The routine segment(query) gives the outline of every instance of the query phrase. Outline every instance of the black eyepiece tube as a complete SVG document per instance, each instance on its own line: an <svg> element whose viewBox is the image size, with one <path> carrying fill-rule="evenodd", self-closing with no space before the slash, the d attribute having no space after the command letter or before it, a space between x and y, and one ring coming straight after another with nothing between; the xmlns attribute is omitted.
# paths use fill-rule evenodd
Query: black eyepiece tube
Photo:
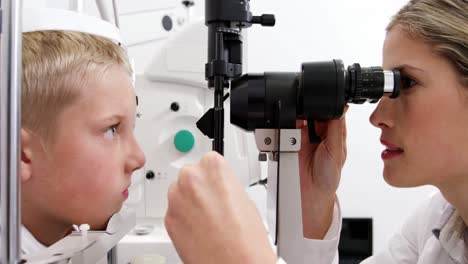
<svg viewBox="0 0 468 264"><path fill-rule="evenodd" d="M292 72L273 72L261 74L246 74L231 82L231 123L245 130L250 131L261 128L273 128L277 127L271 119L275 108L275 102L281 99L285 111L282 116L288 118L281 121L280 127L289 129L296 120L327 120L341 118L346 103L359 104L366 102L375 103L385 96L395 99L399 95L401 83L399 70L395 69L387 71L379 67L362 67L356 63L346 68L341 60L331 60L333 61L304 63L300 73Z"/></svg>
<svg viewBox="0 0 468 264"><path fill-rule="evenodd" d="M400 77L399 70L385 71L380 67L362 67L357 63L356 63L348 67L347 72L348 80L346 99L346 101L350 103L361 104L367 101L374 103L378 101L382 96L386 95L396 99L399 93L399 81Z"/></svg>

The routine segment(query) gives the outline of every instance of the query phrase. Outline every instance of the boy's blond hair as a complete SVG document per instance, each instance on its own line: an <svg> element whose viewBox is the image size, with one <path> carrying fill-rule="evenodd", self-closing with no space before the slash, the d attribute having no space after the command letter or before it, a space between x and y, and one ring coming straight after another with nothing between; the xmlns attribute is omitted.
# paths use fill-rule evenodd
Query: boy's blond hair
<svg viewBox="0 0 468 264"><path fill-rule="evenodd" d="M77 101L83 89L93 89L87 85L93 80L97 80L111 65L121 65L131 76L131 70L125 50L117 44L107 38L80 32L66 31L36 31L23 34L22 61L23 69L21 106L22 110L21 117L22 127L35 134L48 143L53 138L58 116L65 108Z"/></svg>

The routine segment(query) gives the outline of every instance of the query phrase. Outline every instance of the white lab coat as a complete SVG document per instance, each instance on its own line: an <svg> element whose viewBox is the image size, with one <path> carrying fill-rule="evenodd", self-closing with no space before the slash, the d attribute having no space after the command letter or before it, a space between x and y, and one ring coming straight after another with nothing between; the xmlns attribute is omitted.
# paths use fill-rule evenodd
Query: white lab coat
<svg viewBox="0 0 468 264"><path fill-rule="evenodd" d="M463 264L468 263L468 233L467 228L459 214L443 197L440 193L436 193L414 212L397 233L393 235L385 249L381 252L361 262L363 264ZM333 263L338 263L338 259L334 254L336 255L340 229L336 229L337 225L333 223L324 240L303 240L304 245L297 245L306 249L310 248L310 252L304 252L305 257L303 263L316 263L320 264ZM334 222L342 217L339 212L334 214ZM277 263L285 263L282 259ZM303 264L301 263L289 263L292 264Z"/></svg>

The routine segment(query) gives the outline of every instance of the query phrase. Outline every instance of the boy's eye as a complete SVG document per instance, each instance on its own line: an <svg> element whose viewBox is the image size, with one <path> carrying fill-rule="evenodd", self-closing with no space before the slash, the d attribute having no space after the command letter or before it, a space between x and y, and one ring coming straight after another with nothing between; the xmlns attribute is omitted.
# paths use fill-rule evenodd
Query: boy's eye
<svg viewBox="0 0 468 264"><path fill-rule="evenodd" d="M412 78L408 76L403 76L402 79L402 88L403 90L407 90L413 87L413 86L417 85L417 81L416 81Z"/></svg>
<svg viewBox="0 0 468 264"><path fill-rule="evenodd" d="M108 138L113 138L117 132L117 127L118 129L119 124L115 124L117 125L110 126L105 132L105 137Z"/></svg>

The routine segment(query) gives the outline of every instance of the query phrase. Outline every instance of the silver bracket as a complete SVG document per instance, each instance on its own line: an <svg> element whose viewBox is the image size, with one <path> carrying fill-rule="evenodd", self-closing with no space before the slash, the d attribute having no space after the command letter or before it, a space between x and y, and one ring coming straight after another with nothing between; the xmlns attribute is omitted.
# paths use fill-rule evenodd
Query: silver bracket
<svg viewBox="0 0 468 264"><path fill-rule="evenodd" d="M255 132L256 143L259 150L270 154L270 159L268 163L267 206L267 218L270 234L277 243L277 254L288 263L303 263L303 254L301 246L303 235L302 212L300 187L299 164L298 153L301 147L301 129L283 129L279 130L271 129L257 129ZM278 139L280 148L278 152Z"/></svg>
<svg viewBox="0 0 468 264"><path fill-rule="evenodd" d="M255 138L257 146L260 152L278 152L277 146L278 138L278 130L274 129L255 129ZM299 152L301 145L301 129L281 129L280 142L280 152Z"/></svg>

